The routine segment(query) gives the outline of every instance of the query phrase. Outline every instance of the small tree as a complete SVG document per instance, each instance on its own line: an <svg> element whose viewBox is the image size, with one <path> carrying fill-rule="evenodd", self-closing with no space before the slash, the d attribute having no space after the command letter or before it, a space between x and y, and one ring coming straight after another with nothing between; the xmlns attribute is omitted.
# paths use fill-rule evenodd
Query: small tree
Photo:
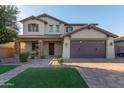
<svg viewBox="0 0 124 93"><path fill-rule="evenodd" d="M13 41L17 39L17 33L18 29L17 20L17 15L19 12L17 7L12 5L11 6L9 5L3 6L5 5L0 5L0 44L3 43L5 43Z"/></svg>

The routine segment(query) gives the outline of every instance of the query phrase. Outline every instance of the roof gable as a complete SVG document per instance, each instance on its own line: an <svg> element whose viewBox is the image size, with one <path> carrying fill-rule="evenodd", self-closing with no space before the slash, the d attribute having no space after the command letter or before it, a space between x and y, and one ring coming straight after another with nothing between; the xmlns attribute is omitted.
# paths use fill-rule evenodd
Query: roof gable
<svg viewBox="0 0 124 93"><path fill-rule="evenodd" d="M65 24L69 24L68 23L61 20L52 16L45 13L42 14L36 17L39 17L37 18L44 17L48 17L52 19L60 22Z"/></svg>
<svg viewBox="0 0 124 93"><path fill-rule="evenodd" d="M34 16L31 16L22 20L19 21L22 22L27 21L32 19L32 20L36 19L37 20L45 23L46 25L47 22L41 19Z"/></svg>
<svg viewBox="0 0 124 93"><path fill-rule="evenodd" d="M109 32L105 30L95 26L96 25L88 24L90 25L85 25L80 28L73 31L64 35L63 36L63 37L68 36L70 36L72 34L82 30L86 28L91 29L92 28L105 34L108 36L114 37L114 38L118 37L118 36Z"/></svg>

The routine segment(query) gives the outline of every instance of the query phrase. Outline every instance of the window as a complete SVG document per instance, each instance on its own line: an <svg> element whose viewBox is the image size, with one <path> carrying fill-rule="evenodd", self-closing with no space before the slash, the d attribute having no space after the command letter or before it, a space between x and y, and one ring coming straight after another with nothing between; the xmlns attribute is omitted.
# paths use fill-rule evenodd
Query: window
<svg viewBox="0 0 124 93"><path fill-rule="evenodd" d="M34 50L38 49L38 42L32 42L32 50L36 51Z"/></svg>
<svg viewBox="0 0 124 93"><path fill-rule="evenodd" d="M49 32L53 32L53 25L49 25Z"/></svg>
<svg viewBox="0 0 124 93"><path fill-rule="evenodd" d="M66 32L72 32L73 31L73 27L66 27Z"/></svg>
<svg viewBox="0 0 124 93"><path fill-rule="evenodd" d="M60 26L58 25L56 25L56 32L59 32L60 28Z"/></svg>
<svg viewBox="0 0 124 93"><path fill-rule="evenodd" d="M39 32L39 25L37 24L28 24L28 32Z"/></svg>

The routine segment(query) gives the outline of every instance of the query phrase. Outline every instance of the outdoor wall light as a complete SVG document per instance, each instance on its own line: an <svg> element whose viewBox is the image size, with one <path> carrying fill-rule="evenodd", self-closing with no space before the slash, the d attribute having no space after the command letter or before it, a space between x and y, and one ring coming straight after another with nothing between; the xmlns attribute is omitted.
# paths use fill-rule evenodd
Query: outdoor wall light
<svg viewBox="0 0 124 93"><path fill-rule="evenodd" d="M82 43L82 41L79 42Z"/></svg>
<svg viewBox="0 0 124 93"><path fill-rule="evenodd" d="M111 41L110 43L111 47L113 44Z"/></svg>
<svg viewBox="0 0 124 93"><path fill-rule="evenodd" d="M65 44L66 48L68 45L67 41Z"/></svg>

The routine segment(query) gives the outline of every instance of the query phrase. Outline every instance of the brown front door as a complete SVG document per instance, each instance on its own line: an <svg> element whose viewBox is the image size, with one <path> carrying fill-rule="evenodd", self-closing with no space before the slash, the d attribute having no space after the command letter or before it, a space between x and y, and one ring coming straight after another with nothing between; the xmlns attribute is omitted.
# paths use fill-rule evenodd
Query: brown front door
<svg viewBox="0 0 124 93"><path fill-rule="evenodd" d="M49 55L54 55L54 43L49 43Z"/></svg>

